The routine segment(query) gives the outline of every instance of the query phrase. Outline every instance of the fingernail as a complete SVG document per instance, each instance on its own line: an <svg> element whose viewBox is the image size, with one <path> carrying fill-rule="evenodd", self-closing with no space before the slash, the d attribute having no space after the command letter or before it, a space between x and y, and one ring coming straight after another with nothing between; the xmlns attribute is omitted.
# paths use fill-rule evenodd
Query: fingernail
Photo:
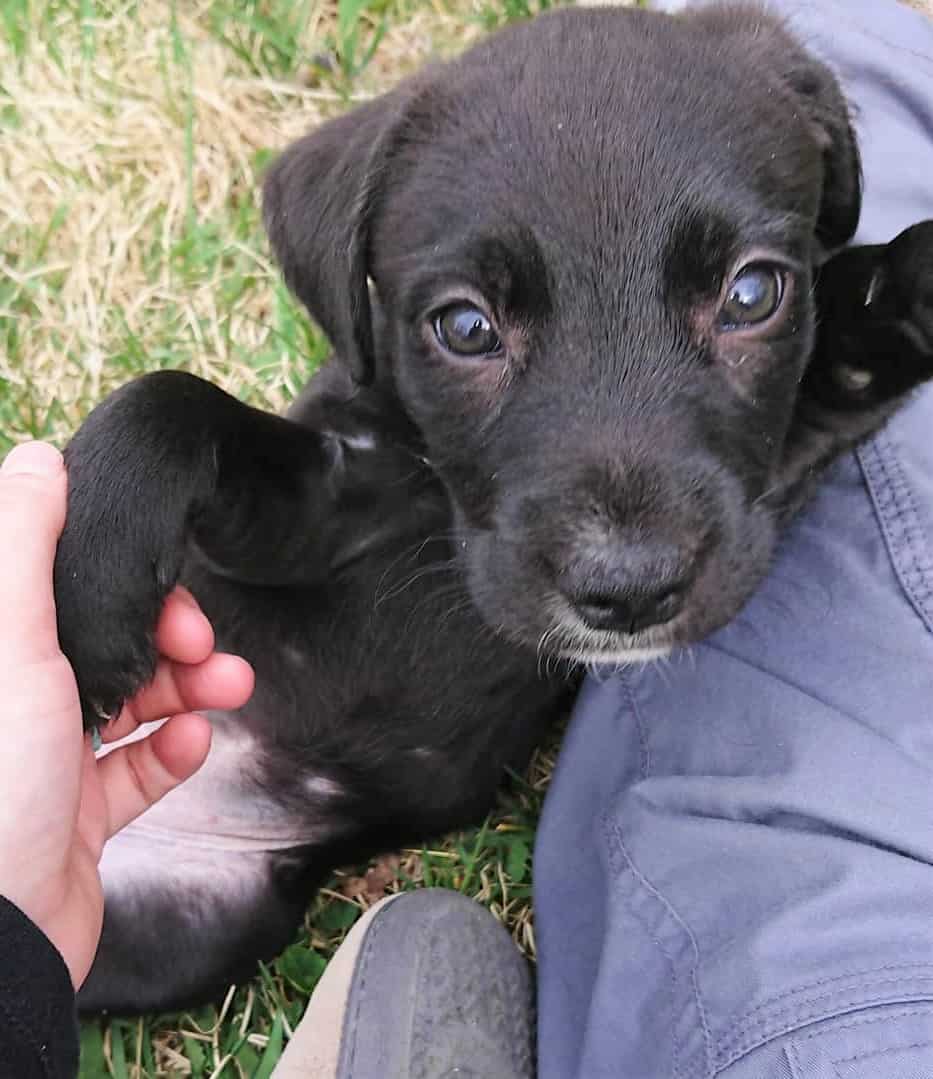
<svg viewBox="0 0 933 1079"><path fill-rule="evenodd" d="M187 606L200 611L200 607L193 595L187 589L179 585L174 589L174 594L176 598Z"/></svg>
<svg viewBox="0 0 933 1079"><path fill-rule="evenodd" d="M50 477L58 474L63 469L63 459L61 453L54 447L44 442L28 442L14 447L5 458L0 469L0 475L18 475L27 474Z"/></svg>

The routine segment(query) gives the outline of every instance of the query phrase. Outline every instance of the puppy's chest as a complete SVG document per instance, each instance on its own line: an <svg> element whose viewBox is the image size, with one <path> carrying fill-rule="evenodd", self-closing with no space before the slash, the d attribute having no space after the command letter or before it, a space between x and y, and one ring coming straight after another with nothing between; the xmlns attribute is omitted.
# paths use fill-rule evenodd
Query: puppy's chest
<svg viewBox="0 0 933 1079"><path fill-rule="evenodd" d="M267 782L266 753L259 739L233 718L214 714L212 745L207 761L191 779L165 796L115 839L124 852L162 848L174 859L203 856L267 852L328 840L335 825L326 808L340 793L337 783L309 771L301 776L301 782L307 791L307 802L301 815L284 806ZM104 753L150 731L160 724L146 724L134 737L106 748Z"/></svg>

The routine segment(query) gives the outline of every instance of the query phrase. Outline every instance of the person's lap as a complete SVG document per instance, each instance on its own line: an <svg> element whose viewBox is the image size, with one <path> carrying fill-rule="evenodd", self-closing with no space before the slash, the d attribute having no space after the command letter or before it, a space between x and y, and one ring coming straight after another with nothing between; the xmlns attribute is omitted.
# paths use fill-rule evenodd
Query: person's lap
<svg viewBox="0 0 933 1079"><path fill-rule="evenodd" d="M933 407L933 391L926 391L861 451L840 462L784 544L772 574L734 625L672 662L590 680L579 701L546 804L536 851L535 903L539 950L539 1075L543 1078L727 1076L731 1079L886 1079L933 1079ZM866 202L858 242L880 242L933 212L933 24L890 1L834 0L805 3L775 2L810 43L836 67L857 105L866 172Z"/></svg>

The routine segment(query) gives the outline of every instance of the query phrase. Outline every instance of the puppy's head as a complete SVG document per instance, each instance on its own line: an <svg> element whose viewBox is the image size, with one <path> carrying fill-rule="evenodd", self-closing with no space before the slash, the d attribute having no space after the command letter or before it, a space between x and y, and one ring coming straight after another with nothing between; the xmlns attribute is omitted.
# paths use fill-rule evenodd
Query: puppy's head
<svg viewBox="0 0 933 1079"><path fill-rule="evenodd" d="M766 570L778 527L765 495L780 481L781 454L814 332L812 268L854 233L860 206L860 166L845 104L832 76L767 15L747 6L714 8L676 17L625 9L564 10L497 34L452 63L433 70L307 136L284 153L267 178L266 224L289 283L330 337L358 380L380 382L402 403L449 492L473 597L491 625L546 651L593 661L644 657L707 634L734 615ZM379 306L380 333L373 335L373 306Z"/></svg>

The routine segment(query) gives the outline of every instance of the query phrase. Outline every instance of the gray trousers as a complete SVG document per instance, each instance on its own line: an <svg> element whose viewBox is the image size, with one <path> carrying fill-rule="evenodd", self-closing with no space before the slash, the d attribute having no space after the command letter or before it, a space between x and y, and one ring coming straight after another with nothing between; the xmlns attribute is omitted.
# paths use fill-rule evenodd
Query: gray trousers
<svg viewBox="0 0 933 1079"><path fill-rule="evenodd" d="M580 697L547 800L536 849L535 894L539 958L539 1073L542 1079L707 1079L933 1079L933 389L922 393L874 440L836 466L813 504L793 528L766 583L733 625L672 662L591 678ZM917 220L933 216L933 23L890 0L774 0L802 36L836 68L855 104L865 163L866 199L859 242L882 242Z"/></svg>

